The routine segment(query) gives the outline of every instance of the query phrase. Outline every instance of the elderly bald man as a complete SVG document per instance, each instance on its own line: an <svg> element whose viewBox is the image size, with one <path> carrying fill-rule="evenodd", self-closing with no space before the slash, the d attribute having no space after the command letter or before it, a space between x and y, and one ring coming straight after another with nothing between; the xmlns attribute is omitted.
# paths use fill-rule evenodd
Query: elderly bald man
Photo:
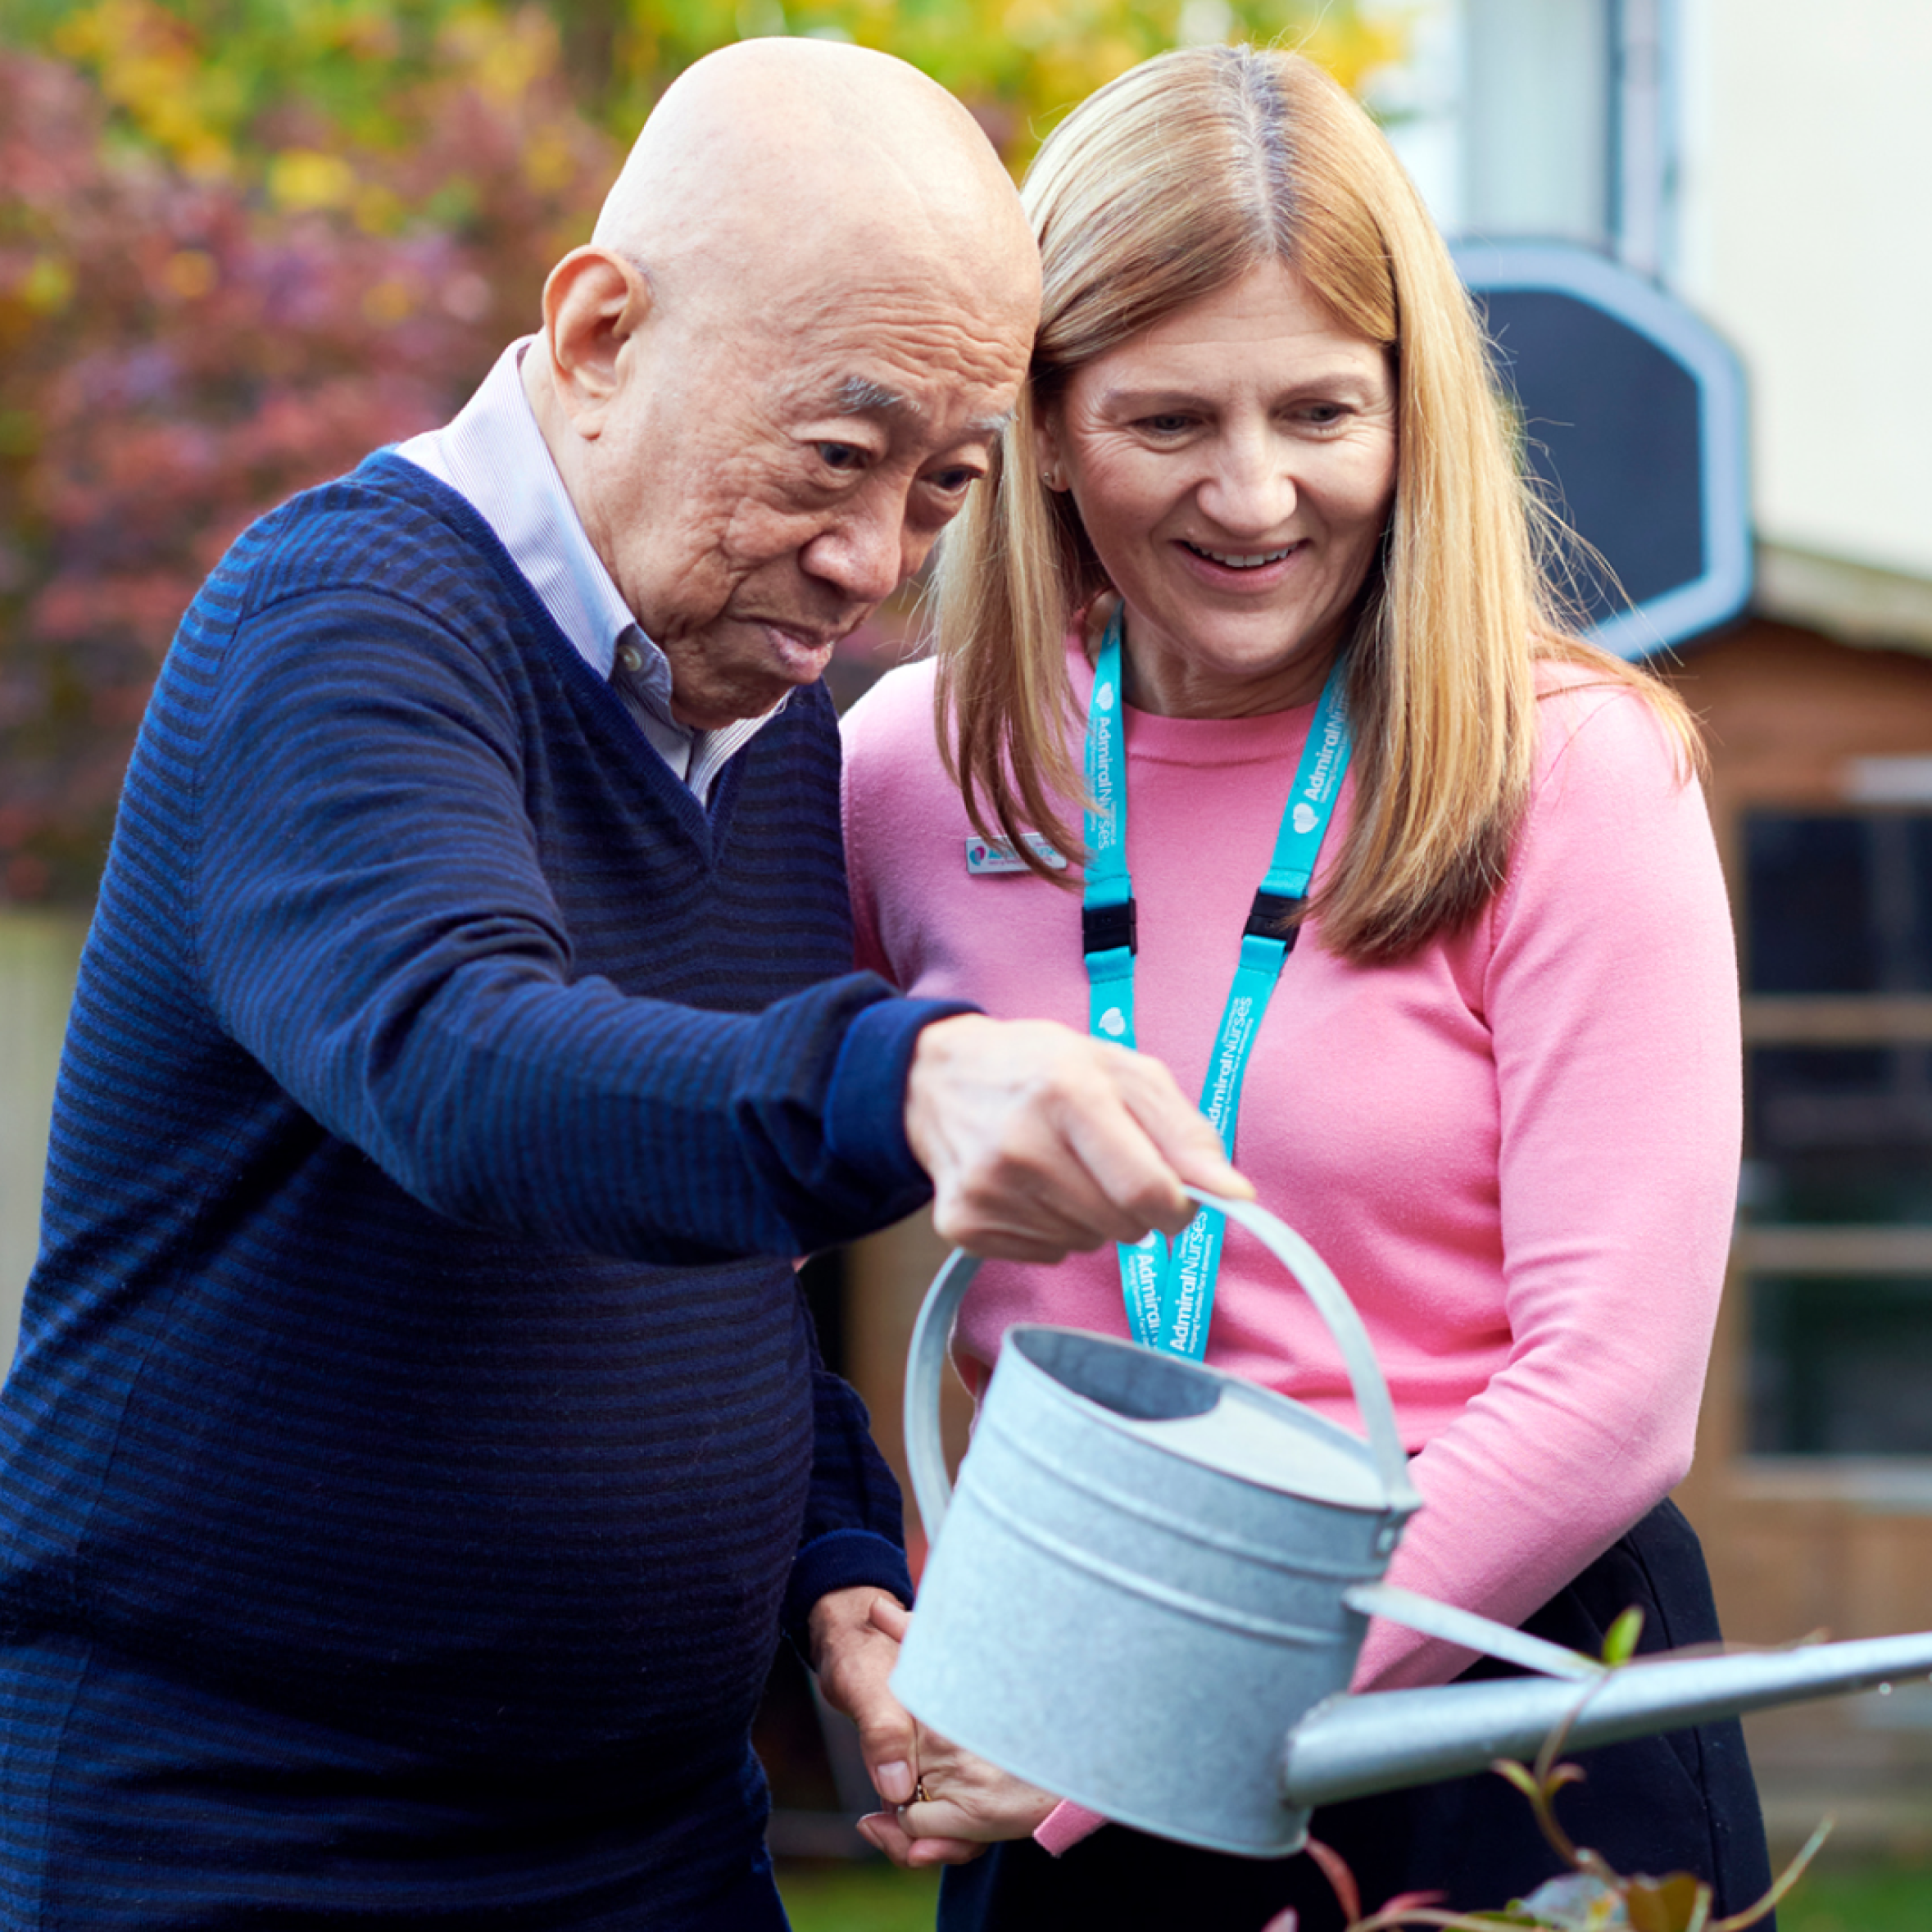
<svg viewBox="0 0 1932 1932"><path fill-rule="evenodd" d="M769 41L714 56L673 86L644 131L595 232L549 279L540 333L513 347L456 421L282 507L241 537L186 615L143 730L81 975L52 1132L43 1248L0 1417L0 1894L7 1926L778 1927L783 1921L761 1842L766 1800L747 1732L782 1620L861 1726L885 1798L910 1795L914 1740L883 1684L894 1646L873 1609L908 1594L897 1498L851 1392L818 1366L791 1260L937 1200L942 1230L989 1253L1041 1256L1182 1222L1181 1178L1238 1187L1211 1136L1158 1068L1050 1027L1001 1026L850 973L832 710L816 681L835 643L914 568L982 471L1027 365L1038 272L1013 192L968 116L909 68L849 48Z"/></svg>

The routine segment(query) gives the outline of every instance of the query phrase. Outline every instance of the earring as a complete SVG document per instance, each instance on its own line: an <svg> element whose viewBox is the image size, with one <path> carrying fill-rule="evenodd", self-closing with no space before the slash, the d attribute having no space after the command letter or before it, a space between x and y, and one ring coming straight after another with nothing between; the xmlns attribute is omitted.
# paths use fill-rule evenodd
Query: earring
<svg viewBox="0 0 1932 1932"><path fill-rule="evenodd" d="M1057 469L1047 469L1041 471L1041 481L1048 489L1057 492L1062 488L1059 474Z"/></svg>

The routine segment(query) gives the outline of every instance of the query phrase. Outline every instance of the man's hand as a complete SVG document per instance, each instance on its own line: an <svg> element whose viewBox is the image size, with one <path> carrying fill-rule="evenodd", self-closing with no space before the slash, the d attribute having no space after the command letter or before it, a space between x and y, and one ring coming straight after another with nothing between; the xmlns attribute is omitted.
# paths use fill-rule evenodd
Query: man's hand
<svg viewBox="0 0 1932 1932"><path fill-rule="evenodd" d="M1245 1200L1254 1191L1228 1163L1216 1134L1158 1061L1049 1021L1002 1022L964 1014L935 1023L920 1032L906 1086L905 1124L909 1145L935 1185L934 1222L941 1238L982 1256L1052 1263L1070 1251L1141 1239L1152 1227L1177 1234L1195 1211L1181 1184Z"/></svg>
<svg viewBox="0 0 1932 1932"><path fill-rule="evenodd" d="M859 1821L859 1831L896 1865L912 1867L966 1862L982 1853L989 1842L1030 1836L1059 1803L1054 1797L1011 1776L920 1726L917 1729L917 1782L907 1801ZM874 1622L896 1642L903 1637L911 1617L898 1603L881 1593L871 1612Z"/></svg>
<svg viewBox="0 0 1932 1932"><path fill-rule="evenodd" d="M916 1722L891 1694L886 1680L896 1662L906 1612L891 1593L875 1586L859 1585L827 1593L813 1607L807 1626L811 1664L827 1701L857 1724L868 1774L882 1799L895 1807L912 1799L918 1775Z"/></svg>

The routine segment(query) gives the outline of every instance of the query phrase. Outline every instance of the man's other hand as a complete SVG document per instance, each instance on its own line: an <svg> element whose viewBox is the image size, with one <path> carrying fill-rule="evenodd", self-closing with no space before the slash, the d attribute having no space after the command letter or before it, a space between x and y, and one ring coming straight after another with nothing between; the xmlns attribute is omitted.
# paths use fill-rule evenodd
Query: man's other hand
<svg viewBox="0 0 1932 1932"><path fill-rule="evenodd" d="M1032 1835L1059 1801L947 1742L924 1726L917 1726L917 1781L907 1800L859 1821L859 1831L896 1865L910 1867L967 1862L982 1854L988 1843ZM873 1622L898 1644L909 1628L910 1615L896 1601L880 1593L870 1610Z"/></svg>
<svg viewBox="0 0 1932 1932"><path fill-rule="evenodd" d="M934 1225L943 1239L983 1257L1053 1263L1073 1251L1141 1240L1152 1227L1177 1234L1195 1211L1182 1186L1247 1200L1254 1191L1227 1160L1218 1136L1158 1061L1049 1021L1004 1022L965 1014L937 1022L921 1031L908 1078L905 1119L909 1145L935 1186Z"/></svg>
<svg viewBox="0 0 1932 1932"><path fill-rule="evenodd" d="M918 1726L888 1689L887 1680L897 1658L907 1612L891 1593L873 1585L857 1585L828 1592L813 1606L807 1626L811 1664L826 1700L856 1724L868 1776L882 1801L895 1807L912 1800L919 1771L917 1753Z"/></svg>

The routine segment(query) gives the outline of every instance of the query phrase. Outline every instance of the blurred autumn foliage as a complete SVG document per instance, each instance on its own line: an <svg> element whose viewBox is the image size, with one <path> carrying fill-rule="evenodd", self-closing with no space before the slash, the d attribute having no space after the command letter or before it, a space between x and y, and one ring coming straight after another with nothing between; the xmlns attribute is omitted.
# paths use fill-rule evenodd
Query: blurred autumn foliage
<svg viewBox="0 0 1932 1932"><path fill-rule="evenodd" d="M199 582L245 523L286 496L451 414L506 340L529 328L547 265L587 234L627 137L675 73L709 48L751 33L816 31L887 48L916 62L968 102L1017 169L1056 113L1138 59L1181 40L1289 35L1353 84L1398 50L1394 29L1336 0L551 0L551 7L447 0L10 0L0 36L0 900L85 900L97 879L122 770L161 655Z"/></svg>
<svg viewBox="0 0 1932 1932"><path fill-rule="evenodd" d="M204 37L150 0L110 0L59 21L43 52L0 48L0 888L11 900L84 896L92 891L134 728L174 626L202 578L246 522L294 490L352 465L367 450L444 420L508 338L526 328L548 262L583 234L615 161L613 143L572 108L551 26L542 15L422 16L424 58L399 34L360 53L380 116L333 111L296 91L305 70L296 59L285 89L251 93L206 53Z"/></svg>

